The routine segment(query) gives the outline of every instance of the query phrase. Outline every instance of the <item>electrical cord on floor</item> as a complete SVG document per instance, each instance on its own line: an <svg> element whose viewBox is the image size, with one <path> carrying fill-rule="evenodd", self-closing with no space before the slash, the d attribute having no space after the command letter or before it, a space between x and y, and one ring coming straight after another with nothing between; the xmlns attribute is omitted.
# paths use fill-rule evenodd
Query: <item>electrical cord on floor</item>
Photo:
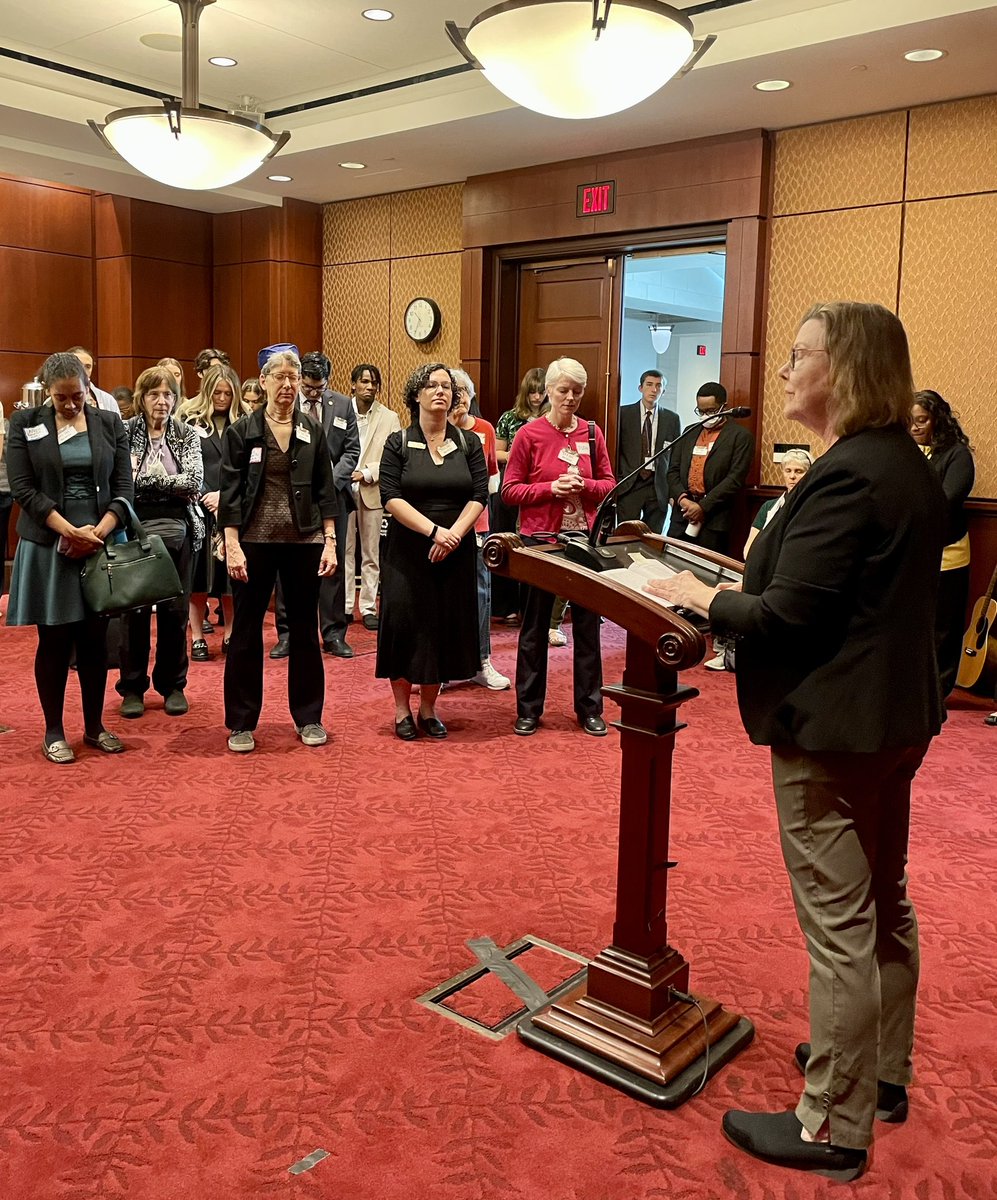
<svg viewBox="0 0 997 1200"><path fill-rule="evenodd" d="M699 1094L705 1086L709 1076L710 1058L709 1032L706 1014L701 1004L694 996L670 987L669 992L670 997L675 1001L681 1002L694 1007L699 1011L703 1023L705 1047L704 1052L704 1064L703 1075L695 1089L688 1097L690 1099Z"/></svg>

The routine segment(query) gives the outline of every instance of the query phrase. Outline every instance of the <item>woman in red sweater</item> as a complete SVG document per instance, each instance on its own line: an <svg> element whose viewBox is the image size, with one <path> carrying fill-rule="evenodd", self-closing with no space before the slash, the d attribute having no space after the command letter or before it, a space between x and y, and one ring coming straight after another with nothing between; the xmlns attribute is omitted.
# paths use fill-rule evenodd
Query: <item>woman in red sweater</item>
<svg viewBox="0 0 997 1200"><path fill-rule="evenodd" d="M502 488L503 501L520 509L520 533L525 542L551 541L560 531L586 533L601 501L616 483L603 436L595 423L577 419L577 412L587 384L587 370L573 358L560 358L551 363L546 373L546 390L550 405L547 414L523 427L513 441ZM554 598L549 592L528 588L519 639L516 674L517 714L515 733L526 736L536 733L544 707L547 677L548 629ZM602 716L602 673L599 615L572 605L574 689L574 706L582 730L594 736L604 736L608 730Z"/></svg>

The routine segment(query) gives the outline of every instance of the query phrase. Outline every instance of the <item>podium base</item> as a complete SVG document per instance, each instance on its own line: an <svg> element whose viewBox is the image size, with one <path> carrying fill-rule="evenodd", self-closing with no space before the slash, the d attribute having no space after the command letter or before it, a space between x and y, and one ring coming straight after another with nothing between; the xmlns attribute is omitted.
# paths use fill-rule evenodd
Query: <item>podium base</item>
<svg viewBox="0 0 997 1200"><path fill-rule="evenodd" d="M569 1064L647 1104L662 1108L675 1108L692 1098L703 1078L707 1054L702 1054L666 1084L650 1079L592 1051L568 1041L536 1025L532 1017L526 1017L517 1025L520 1039L533 1048ZM754 1039L754 1025L742 1016L732 1028L708 1048L709 1062L706 1079L710 1078Z"/></svg>

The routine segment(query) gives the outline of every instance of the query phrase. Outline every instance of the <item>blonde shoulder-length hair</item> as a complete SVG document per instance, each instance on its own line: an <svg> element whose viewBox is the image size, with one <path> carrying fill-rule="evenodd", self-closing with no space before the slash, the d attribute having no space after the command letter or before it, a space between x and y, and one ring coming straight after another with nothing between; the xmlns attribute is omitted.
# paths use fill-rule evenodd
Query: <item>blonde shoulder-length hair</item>
<svg viewBox="0 0 997 1200"><path fill-rule="evenodd" d="M220 381L227 382L232 389L233 397L228 413L229 423L233 423L250 410L248 405L242 396L240 382L236 373L230 366L218 364L207 369L201 381L201 389L199 393L182 404L178 413L180 418L190 424L195 424L210 428L214 411L212 397Z"/></svg>
<svg viewBox="0 0 997 1200"><path fill-rule="evenodd" d="M829 415L834 432L841 437L869 428L880 428L896 424L907 425L915 391L906 332L899 318L890 310L880 304L840 301L816 304L804 316L801 325L813 319L823 324L828 355L830 396Z"/></svg>

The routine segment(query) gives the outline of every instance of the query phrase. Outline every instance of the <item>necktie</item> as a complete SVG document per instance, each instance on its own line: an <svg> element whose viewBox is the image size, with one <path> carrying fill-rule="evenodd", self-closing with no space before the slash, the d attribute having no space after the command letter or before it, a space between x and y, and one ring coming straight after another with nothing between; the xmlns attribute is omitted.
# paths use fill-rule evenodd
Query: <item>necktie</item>
<svg viewBox="0 0 997 1200"><path fill-rule="evenodd" d="M652 436L651 415L650 411L646 410L642 430L642 455L645 460L650 457L652 450Z"/></svg>

